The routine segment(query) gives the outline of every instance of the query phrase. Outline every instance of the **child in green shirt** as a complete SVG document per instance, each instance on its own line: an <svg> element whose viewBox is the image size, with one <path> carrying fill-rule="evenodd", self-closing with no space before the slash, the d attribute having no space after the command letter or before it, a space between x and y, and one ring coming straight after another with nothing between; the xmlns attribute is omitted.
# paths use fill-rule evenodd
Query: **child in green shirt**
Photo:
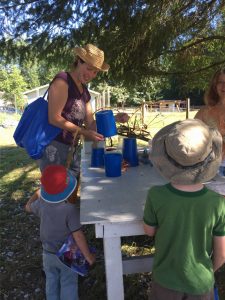
<svg viewBox="0 0 225 300"><path fill-rule="evenodd" d="M215 176L221 162L222 144L222 137L216 129L211 129L201 121L188 119L171 124L161 129L153 138L151 160L156 169L170 182L163 186L155 186L150 189L147 197L144 212L144 229L147 235L155 237L155 244L156 252L152 271L153 282L150 300L209 300L213 299L214 272L224 264L225 260L225 198L204 186L204 183Z"/></svg>

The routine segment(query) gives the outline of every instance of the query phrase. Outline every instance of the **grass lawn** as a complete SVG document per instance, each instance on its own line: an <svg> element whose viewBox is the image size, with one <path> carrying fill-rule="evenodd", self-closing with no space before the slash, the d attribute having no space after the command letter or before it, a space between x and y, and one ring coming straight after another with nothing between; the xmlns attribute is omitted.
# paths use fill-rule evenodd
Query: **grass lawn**
<svg viewBox="0 0 225 300"><path fill-rule="evenodd" d="M41 244L39 240L39 223L37 218L24 212L24 205L28 198L39 185L39 179L40 173L35 161L31 160L24 151L23 149L16 147L12 136L15 128L4 128L0 127L0 161L1 165L0 182L0 222L1 226L0 263L0 299L10 299L44 300L44 279L41 272ZM97 262L94 268L90 272L88 277L79 277L79 284L80 300L106 300L106 288L104 268L104 260L102 239L95 239L94 228L91 226L84 226L84 230L90 243L97 248ZM125 299L139 300L148 298L147 293L150 287L151 277L150 273L146 274L139 274L124 276ZM151 239L145 236L131 237L122 239L122 251L123 255L128 256L151 253L153 244ZM153 122L154 116L149 116L149 129L152 135L161 127L166 125L176 120L185 119L185 113L176 113L174 114L164 114L163 117L158 118L158 122ZM220 299L225 300L225 269L223 268L217 274L220 292Z"/></svg>

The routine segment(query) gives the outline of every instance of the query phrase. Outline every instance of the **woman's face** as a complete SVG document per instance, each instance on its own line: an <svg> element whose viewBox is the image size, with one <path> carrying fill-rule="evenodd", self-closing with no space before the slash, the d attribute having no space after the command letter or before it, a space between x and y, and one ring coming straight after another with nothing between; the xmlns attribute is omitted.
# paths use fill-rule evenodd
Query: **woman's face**
<svg viewBox="0 0 225 300"><path fill-rule="evenodd" d="M216 88L217 92L219 96L220 100L225 100L225 74L220 74L217 81Z"/></svg>
<svg viewBox="0 0 225 300"><path fill-rule="evenodd" d="M79 61L78 62L78 75L79 79L82 84L86 84L96 77L99 71L99 70L95 68L84 62L83 63Z"/></svg>

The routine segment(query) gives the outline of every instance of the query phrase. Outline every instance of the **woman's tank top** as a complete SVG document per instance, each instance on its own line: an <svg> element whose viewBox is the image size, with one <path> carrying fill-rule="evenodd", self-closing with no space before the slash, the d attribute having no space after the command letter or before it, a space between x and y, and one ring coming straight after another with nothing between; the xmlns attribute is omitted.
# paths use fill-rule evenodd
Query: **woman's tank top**
<svg viewBox="0 0 225 300"><path fill-rule="evenodd" d="M61 116L65 118L67 120L80 127L83 123L86 115L86 103L90 101L91 97L89 92L86 86L84 84L83 87L83 93L81 94L79 90L71 76L68 72L61 72L57 74L53 80L57 78L60 78L67 82L68 86L68 96L67 101L65 105L61 114ZM72 144L73 138L73 137L72 133L66 130L64 130L54 139L65 144Z"/></svg>

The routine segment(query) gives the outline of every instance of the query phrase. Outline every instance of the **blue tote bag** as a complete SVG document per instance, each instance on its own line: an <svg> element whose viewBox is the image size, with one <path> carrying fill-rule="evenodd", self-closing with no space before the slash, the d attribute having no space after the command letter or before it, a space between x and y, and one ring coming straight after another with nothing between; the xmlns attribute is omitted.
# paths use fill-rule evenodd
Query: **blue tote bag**
<svg viewBox="0 0 225 300"><path fill-rule="evenodd" d="M13 136L15 141L17 145L24 148L28 154L32 159L39 159L42 157L45 147L60 133L62 129L61 129L48 123L48 103L45 99L47 92L46 90L45 96L39 98L33 102L28 105L24 111L22 116L15 131Z"/></svg>

